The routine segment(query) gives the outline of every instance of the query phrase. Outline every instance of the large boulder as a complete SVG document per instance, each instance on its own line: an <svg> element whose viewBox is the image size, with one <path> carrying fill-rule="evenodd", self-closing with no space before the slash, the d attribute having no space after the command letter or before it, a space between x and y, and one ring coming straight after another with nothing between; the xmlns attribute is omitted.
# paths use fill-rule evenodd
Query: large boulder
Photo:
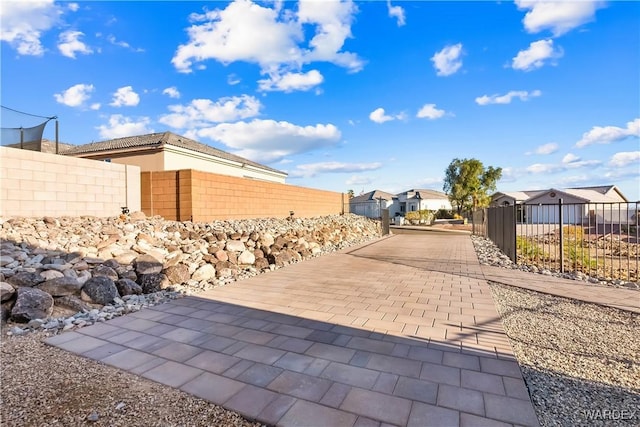
<svg viewBox="0 0 640 427"><path fill-rule="evenodd" d="M25 287L20 287L17 291L17 299L11 311L11 318L17 322L27 322L34 319L45 319L51 315L54 301L51 295L37 288Z"/></svg>
<svg viewBox="0 0 640 427"><path fill-rule="evenodd" d="M68 277L59 277L44 282L37 286L38 289L42 290L55 297L61 296L72 295L79 293L82 287L80 283L76 278Z"/></svg>
<svg viewBox="0 0 640 427"><path fill-rule="evenodd" d="M227 251L234 252L242 252L246 250L246 248L243 242L236 240L228 240L226 244L225 248Z"/></svg>
<svg viewBox="0 0 640 427"><path fill-rule="evenodd" d="M191 279L198 281L207 281L213 279L215 279L216 275L216 268L211 264L205 264L200 267L192 274Z"/></svg>
<svg viewBox="0 0 640 427"><path fill-rule="evenodd" d="M14 287L10 284L6 282L0 282L0 301L4 302L12 298L15 293L15 291Z"/></svg>
<svg viewBox="0 0 640 427"><path fill-rule="evenodd" d="M114 281L107 277L100 276L89 279L82 288L82 298L94 303L105 305L112 303L114 299L120 297Z"/></svg>
<svg viewBox="0 0 640 427"><path fill-rule="evenodd" d="M92 276L95 277L107 277L114 281L118 280L118 275L116 271L112 268L104 264L95 267L92 272Z"/></svg>
<svg viewBox="0 0 640 427"><path fill-rule="evenodd" d="M244 250L238 257L238 264L241 265L252 265L255 263L256 259L255 255L252 252Z"/></svg>
<svg viewBox="0 0 640 427"><path fill-rule="evenodd" d="M30 272L20 272L10 277L6 281L15 287L32 287L44 282L45 279L38 273Z"/></svg>
<svg viewBox="0 0 640 427"><path fill-rule="evenodd" d="M68 296L54 297L54 304L56 307L61 306L80 312L83 311L89 312L92 308L91 306L75 296L71 295L66 295Z"/></svg>
<svg viewBox="0 0 640 427"><path fill-rule="evenodd" d="M127 278L122 278L115 282L118 292L120 296L131 295L138 295L142 293L142 288L139 284L132 280Z"/></svg>
<svg viewBox="0 0 640 427"><path fill-rule="evenodd" d="M165 269L164 272L168 280L171 285L186 283L191 277L188 266L184 264L179 264L172 266Z"/></svg>
<svg viewBox="0 0 640 427"><path fill-rule="evenodd" d="M142 292L146 294L160 291L162 289L168 285L168 281L164 273L152 273L150 274L138 274L138 283L142 290Z"/></svg>
<svg viewBox="0 0 640 427"><path fill-rule="evenodd" d="M163 269L163 264L159 260L152 256L147 254L145 254L137 257L134 262L135 270L138 275L150 274L154 274L161 273Z"/></svg>
<svg viewBox="0 0 640 427"><path fill-rule="evenodd" d="M57 278L63 277L65 275L64 272L62 272L55 270L45 270L40 272L40 274L44 279L45 280L51 280ZM67 271L73 271L75 270L67 269L69 270L64 270Z"/></svg>

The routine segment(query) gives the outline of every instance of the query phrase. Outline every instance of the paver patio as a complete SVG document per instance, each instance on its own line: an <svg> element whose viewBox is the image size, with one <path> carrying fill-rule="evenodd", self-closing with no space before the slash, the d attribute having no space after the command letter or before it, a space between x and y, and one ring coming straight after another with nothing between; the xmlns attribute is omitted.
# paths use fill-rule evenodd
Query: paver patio
<svg viewBox="0 0 640 427"><path fill-rule="evenodd" d="M468 235L423 234L393 236L364 246L310 260L223 287L147 309L105 322L48 338L50 344L185 391L262 422L281 426L398 426L539 425L522 376L503 329Z"/></svg>

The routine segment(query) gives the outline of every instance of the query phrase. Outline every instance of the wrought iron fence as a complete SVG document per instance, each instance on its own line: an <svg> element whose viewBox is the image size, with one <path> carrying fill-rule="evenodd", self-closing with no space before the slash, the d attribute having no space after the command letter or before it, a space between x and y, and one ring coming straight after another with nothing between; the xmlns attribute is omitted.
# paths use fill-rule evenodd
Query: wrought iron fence
<svg viewBox="0 0 640 427"><path fill-rule="evenodd" d="M473 217L473 233L490 239L517 264L524 264L551 271L579 273L602 280L619 280L635 282L640 281L640 202L608 203L564 203L560 200L558 204L527 204L488 208L475 211Z"/></svg>

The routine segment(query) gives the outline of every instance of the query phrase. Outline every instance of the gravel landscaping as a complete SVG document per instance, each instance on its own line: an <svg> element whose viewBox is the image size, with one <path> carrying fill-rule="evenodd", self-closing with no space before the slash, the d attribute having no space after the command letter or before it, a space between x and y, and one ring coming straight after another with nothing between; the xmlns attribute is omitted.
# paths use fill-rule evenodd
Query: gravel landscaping
<svg viewBox="0 0 640 427"><path fill-rule="evenodd" d="M261 425L245 420L239 415L177 390L44 344L45 332L35 332L19 337L8 337L3 327L1 344L1 392L0 397L1 415L0 426L80 426L84 425L101 426L212 426L217 425L245 427Z"/></svg>
<svg viewBox="0 0 640 427"><path fill-rule="evenodd" d="M492 295L528 387L538 418L543 426L577 426L640 425L640 323L640 316L633 313L490 282ZM518 268L489 240L473 236L475 249L481 263L508 268ZM617 283L589 283L594 286L616 286ZM585 282L584 277L557 276Z"/></svg>
<svg viewBox="0 0 640 427"><path fill-rule="evenodd" d="M640 425L640 318L637 314L493 283L489 284L505 329L521 368L540 422L543 426L614 425Z"/></svg>

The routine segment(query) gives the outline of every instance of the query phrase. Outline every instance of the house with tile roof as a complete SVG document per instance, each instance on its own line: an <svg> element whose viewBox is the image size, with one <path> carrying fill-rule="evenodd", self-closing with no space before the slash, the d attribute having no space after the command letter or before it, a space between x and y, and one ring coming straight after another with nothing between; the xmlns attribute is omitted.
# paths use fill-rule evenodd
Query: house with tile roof
<svg viewBox="0 0 640 427"><path fill-rule="evenodd" d="M559 202L562 201L562 211L563 223L567 224L600 223L612 222L619 223L628 223L637 212L637 204L629 202L622 192L614 185L566 188L552 188L544 190L509 192L497 192L492 197L491 206L517 206L519 222L535 224L558 223L560 216Z"/></svg>
<svg viewBox="0 0 640 427"><path fill-rule="evenodd" d="M394 202L389 215L394 216L397 214L404 215L406 212L424 210L437 211L442 209L447 210L452 210L451 202L446 194L435 190L427 189L411 189L394 195Z"/></svg>
<svg viewBox="0 0 640 427"><path fill-rule="evenodd" d="M279 183L285 183L287 173L252 161L171 132L163 132L119 138L72 147L60 153L63 155L140 166L142 172L153 172L190 169L230 176L262 180Z"/></svg>
<svg viewBox="0 0 640 427"><path fill-rule="evenodd" d="M349 212L371 218L379 218L382 216L381 211L383 209L388 209L392 206L394 195L380 190L372 190L374 191L367 192L354 197L349 200Z"/></svg>
<svg viewBox="0 0 640 427"><path fill-rule="evenodd" d="M407 212L423 210L437 211L441 209L448 210L453 210L447 195L444 193L429 189L412 189L401 193L393 194L379 190L374 190L352 198L349 202L351 213L367 216L373 218L381 218L380 209L389 209L389 213L391 217L402 216Z"/></svg>

